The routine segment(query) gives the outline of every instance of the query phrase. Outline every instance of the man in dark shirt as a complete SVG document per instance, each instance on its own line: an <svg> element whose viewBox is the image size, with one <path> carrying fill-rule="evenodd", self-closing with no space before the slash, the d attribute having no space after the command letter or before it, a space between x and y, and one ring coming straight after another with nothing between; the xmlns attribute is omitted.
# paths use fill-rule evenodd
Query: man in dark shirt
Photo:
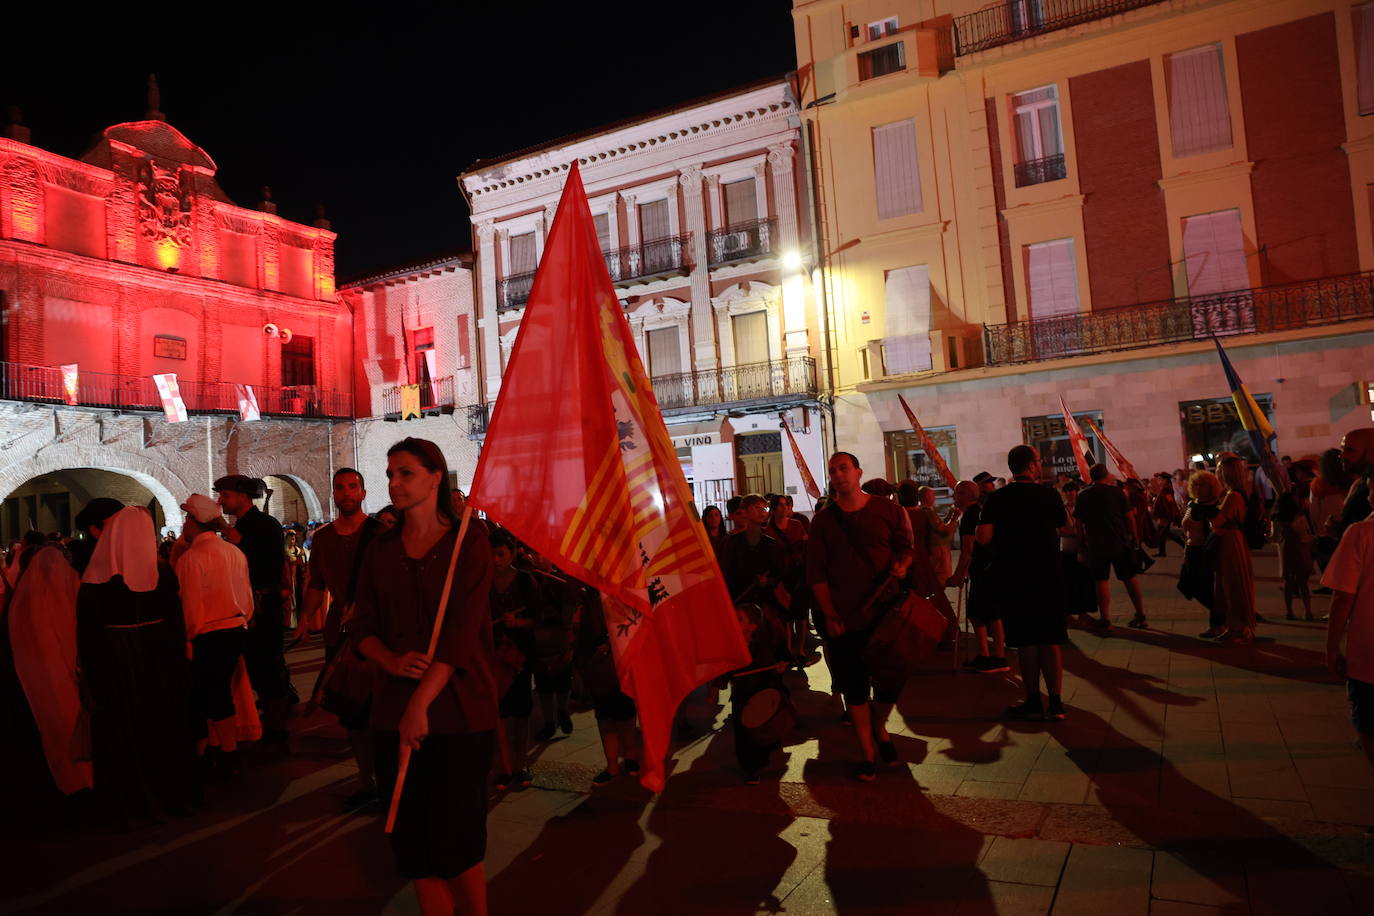
<svg viewBox="0 0 1374 916"><path fill-rule="evenodd" d="M1014 480L988 496L975 537L980 544L994 546L991 573L1001 593L1001 609L1008 644L1017 647L1026 701L1007 710L1007 716L1020 719L1065 718L1062 702L1062 645L1067 639L1061 582L1058 529L1068 522L1060 494L1040 482L1041 460L1037 449L1021 444L1008 453L1008 466ZM1049 696L1048 708L1042 706L1038 685L1043 676Z"/></svg>
<svg viewBox="0 0 1374 916"><path fill-rule="evenodd" d="M963 513L960 522L960 553L958 566L946 584L957 588L968 582L967 615L974 628L979 655L965 663L966 668L981 673L1000 673L1010 670L1005 655L1005 633L998 606L999 596L990 575L992 558L992 546L977 543L976 532L981 519L980 489L976 483L961 480L954 489L954 505ZM992 639L990 652L989 635Z"/></svg>
<svg viewBox="0 0 1374 916"><path fill-rule="evenodd" d="M1113 569L1129 595L1136 614L1129 625L1134 628L1145 628L1146 621L1141 590L1136 577L1139 571L1135 555L1135 521L1133 511L1124 492L1112 482L1106 466L1098 462L1089 469L1091 484L1079 493L1073 514L1082 531L1089 567L1096 584L1096 593L1102 628L1110 630L1110 574Z"/></svg>
<svg viewBox="0 0 1374 916"><path fill-rule="evenodd" d="M291 684L283 649L282 581L286 554L284 533L279 522L256 507L252 501L265 495L265 485L261 479L238 475L228 475L214 482L220 508L237 519L235 526L226 532L226 539L245 553L254 595L255 609L244 654L250 680L260 699L263 711L263 742L287 747Z"/></svg>
<svg viewBox="0 0 1374 916"><path fill-rule="evenodd" d="M898 755L885 726L903 684L875 684L864 662L864 651L874 619L870 599L890 575L900 580L906 576L912 559L912 534L906 511L889 500L872 497L861 490L862 470L856 457L846 452L837 452L829 460L829 477L835 500L814 518L807 549L807 581L812 590L827 642L827 659L835 687L843 694L863 757L854 774L865 782L876 777L876 759L880 753L885 762L895 762ZM874 710L868 709L872 690Z"/></svg>

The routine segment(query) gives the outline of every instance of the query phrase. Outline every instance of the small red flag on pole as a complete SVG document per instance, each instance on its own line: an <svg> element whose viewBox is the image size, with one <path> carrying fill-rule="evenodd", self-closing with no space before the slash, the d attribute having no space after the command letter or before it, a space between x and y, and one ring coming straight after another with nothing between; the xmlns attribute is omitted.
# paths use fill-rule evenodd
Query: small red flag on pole
<svg viewBox="0 0 1374 916"><path fill-rule="evenodd" d="M655 792L662 788L672 720L679 703L694 688L721 673L747 665L749 656L711 546L693 508L688 487L606 267L576 163L572 165L525 310L477 468L469 502L570 575L601 591L622 689L636 700L645 744L641 782Z"/></svg>
<svg viewBox="0 0 1374 916"><path fill-rule="evenodd" d="M1090 480L1089 463L1086 456L1087 448L1087 441L1075 418L1074 419L1061 394L1059 398L1066 428L1079 472L1081 480L1086 483Z"/></svg>
<svg viewBox="0 0 1374 916"><path fill-rule="evenodd" d="M813 500L819 499L821 492L800 449L788 422L784 416L781 421L782 428L786 434L791 447L792 453L805 489Z"/></svg>
<svg viewBox="0 0 1374 916"><path fill-rule="evenodd" d="M1120 476L1124 479L1140 479L1133 466L1105 435L1092 418L1084 416L1084 421L1088 427L1089 431L1093 433L1103 445L1108 454L1111 458Z"/></svg>
<svg viewBox="0 0 1374 916"><path fill-rule="evenodd" d="M955 487L958 481L944 460L938 449L918 420L902 395L898 393L898 399L907 416L913 430L921 439L923 449L934 467L951 488Z"/></svg>

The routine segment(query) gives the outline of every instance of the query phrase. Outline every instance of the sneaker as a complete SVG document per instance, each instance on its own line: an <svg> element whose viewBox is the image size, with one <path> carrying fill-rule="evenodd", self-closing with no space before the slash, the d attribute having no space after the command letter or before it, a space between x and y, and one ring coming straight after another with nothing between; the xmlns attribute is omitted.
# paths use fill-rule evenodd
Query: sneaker
<svg viewBox="0 0 1374 916"><path fill-rule="evenodd" d="M534 740L538 742L546 742L550 740L554 737L556 729L554 724L550 722L541 727L534 735Z"/></svg>
<svg viewBox="0 0 1374 916"><path fill-rule="evenodd" d="M573 725L570 713L563 712L558 714L558 725L561 731L566 735L570 735L573 730Z"/></svg>
<svg viewBox="0 0 1374 916"><path fill-rule="evenodd" d="M989 674L1006 672L1011 669L1005 658L996 656L983 656L978 660L979 664L974 669L980 673Z"/></svg>
<svg viewBox="0 0 1374 916"><path fill-rule="evenodd" d="M512 783L512 775L503 773L497 776L494 783L496 791L506 791Z"/></svg>
<svg viewBox="0 0 1374 916"><path fill-rule="evenodd" d="M1215 639L1224 635L1228 630L1224 627L1212 627L1199 634L1199 637L1205 639Z"/></svg>
<svg viewBox="0 0 1374 916"><path fill-rule="evenodd" d="M612 774L608 769L604 769L594 777L592 781L592 789L600 788L605 786L614 780L618 774Z"/></svg>
<svg viewBox="0 0 1374 916"><path fill-rule="evenodd" d="M512 775L512 780L515 785L522 789L531 787L532 781L532 775L528 769L521 769Z"/></svg>
<svg viewBox="0 0 1374 916"><path fill-rule="evenodd" d="M1128 622L1128 627L1135 629L1149 629L1146 618L1142 617L1136 617Z"/></svg>
<svg viewBox="0 0 1374 916"><path fill-rule="evenodd" d="M860 781L871 782L876 778L877 767L875 761L862 761L854 768L854 777Z"/></svg>
<svg viewBox="0 0 1374 916"><path fill-rule="evenodd" d="M1044 718L1044 710L1039 701L1033 703L1026 702L1009 707L1005 712L1005 718L1017 720L1039 720Z"/></svg>
<svg viewBox="0 0 1374 916"><path fill-rule="evenodd" d="M1045 714L1045 718L1051 720L1064 720L1066 715L1061 698L1053 697L1049 701Z"/></svg>

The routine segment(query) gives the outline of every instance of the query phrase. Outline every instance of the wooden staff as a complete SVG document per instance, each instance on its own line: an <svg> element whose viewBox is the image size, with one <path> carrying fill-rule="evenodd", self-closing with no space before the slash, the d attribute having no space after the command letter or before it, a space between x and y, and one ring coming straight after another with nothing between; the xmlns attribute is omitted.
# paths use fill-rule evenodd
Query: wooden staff
<svg viewBox="0 0 1374 916"><path fill-rule="evenodd" d="M467 504L464 510L448 570L427 652L427 658L432 662L446 614L456 564L469 524L471 512L471 505ZM400 747L397 775L384 828L384 834L392 834L412 752L410 747L404 744Z"/></svg>

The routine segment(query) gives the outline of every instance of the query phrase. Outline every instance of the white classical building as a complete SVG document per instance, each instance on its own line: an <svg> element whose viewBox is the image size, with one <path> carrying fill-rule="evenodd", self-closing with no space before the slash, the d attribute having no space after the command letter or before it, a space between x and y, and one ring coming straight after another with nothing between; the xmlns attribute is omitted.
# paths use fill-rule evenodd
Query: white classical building
<svg viewBox="0 0 1374 916"><path fill-rule="evenodd" d="M813 474L823 475L824 459L816 357L820 344L818 309L801 255L811 247L796 95L790 79L777 78L472 165L459 179L470 205L474 239L479 372L483 403L494 404L568 170L579 163L606 261L699 507L720 503L736 492L785 492L795 496L798 510L812 507L781 426L785 417ZM479 435L485 420L474 410L472 432Z"/></svg>

